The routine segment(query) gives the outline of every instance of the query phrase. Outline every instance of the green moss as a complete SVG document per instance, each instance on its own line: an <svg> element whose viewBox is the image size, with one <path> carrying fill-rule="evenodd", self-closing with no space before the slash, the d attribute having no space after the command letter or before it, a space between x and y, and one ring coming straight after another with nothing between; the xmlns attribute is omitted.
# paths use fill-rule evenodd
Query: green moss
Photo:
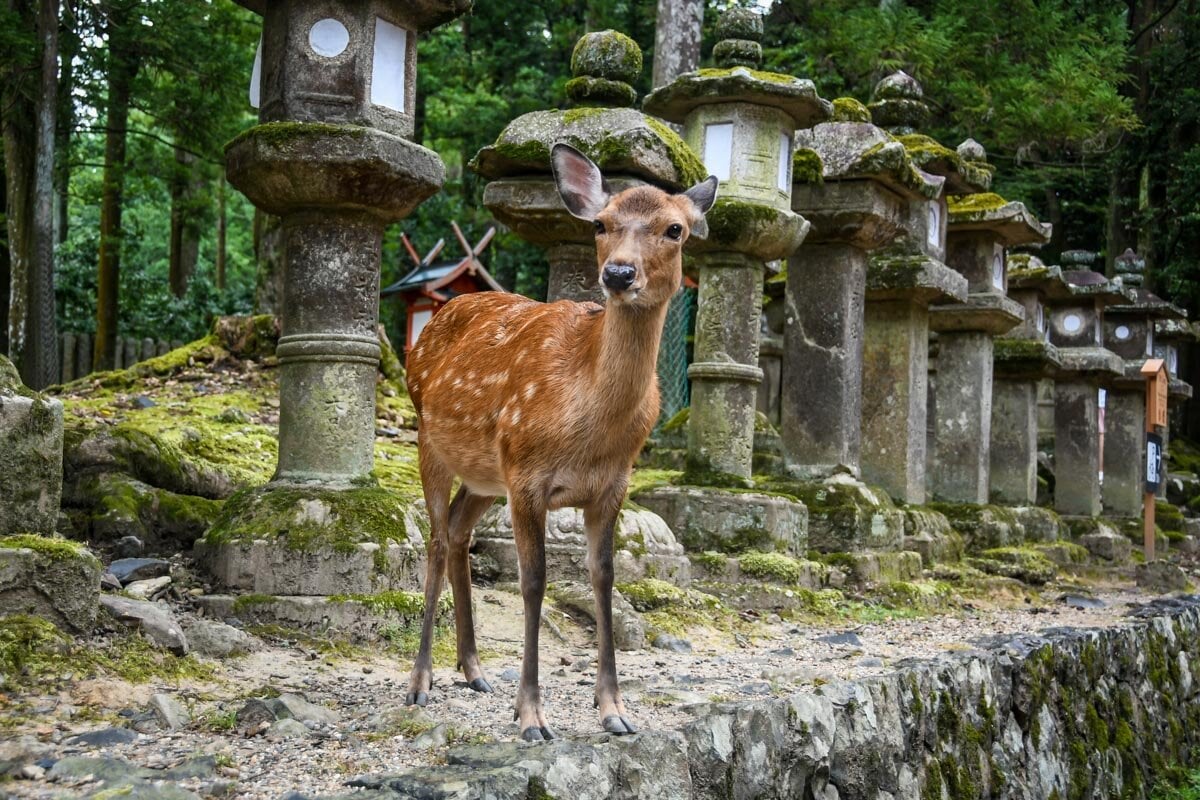
<svg viewBox="0 0 1200 800"><path fill-rule="evenodd" d="M689 188L705 180L709 174L700 158L672 128L655 118L647 116L644 121L666 147L668 157L676 171L681 185L685 188Z"/></svg>
<svg viewBox="0 0 1200 800"><path fill-rule="evenodd" d="M847 171L847 176L867 176L882 175L889 176L903 186L928 199L937 198L942 190L942 184L930 180L915 167L913 161L903 147L890 146L891 141L885 141L868 148Z"/></svg>
<svg viewBox="0 0 1200 800"><path fill-rule="evenodd" d="M942 800L943 796L943 782L940 763L937 759L933 759L926 765L924 784L923 782L921 796L922 800Z"/></svg>
<svg viewBox="0 0 1200 800"><path fill-rule="evenodd" d="M672 584L662 580L651 578L646 578L635 582L623 583L616 586L617 590L640 612L645 612L658 610L674 603L681 603L687 600L688 595L686 591Z"/></svg>
<svg viewBox="0 0 1200 800"><path fill-rule="evenodd" d="M993 356L995 361L1010 364L1021 362L1035 362L1040 363L1047 360L1048 348L1045 342L1037 339L999 337L994 340L994 347Z"/></svg>
<svg viewBox="0 0 1200 800"><path fill-rule="evenodd" d="M661 433L670 433L678 431L686 431L687 422L690 416L690 407L684 407L671 417L668 421L664 423L661 429Z"/></svg>
<svg viewBox="0 0 1200 800"><path fill-rule="evenodd" d="M35 399L41 396L25 386L15 365L4 355L0 353L0 398L7 394Z"/></svg>
<svg viewBox="0 0 1200 800"><path fill-rule="evenodd" d="M595 107L583 107L565 110L562 115L563 122L569 125L604 113L604 109Z"/></svg>
<svg viewBox="0 0 1200 800"><path fill-rule="evenodd" d="M952 221L958 221L954 218L969 219L1002 208L1009 202L998 194L990 192L963 195L956 195L947 197L948 209Z"/></svg>
<svg viewBox="0 0 1200 800"><path fill-rule="evenodd" d="M745 70L753 79L770 83L781 84L790 84L797 83L798 79L788 75L751 69L743 67L735 67L731 68L702 68L698 72L701 77L708 79L732 77L735 70Z"/></svg>
<svg viewBox="0 0 1200 800"><path fill-rule="evenodd" d="M178 657L159 649L138 634L115 637L105 647L98 647L89 642L78 643L63 635L48 621L34 616L13 613L0 619L0 673L4 686L12 690L36 685L41 691L65 674L80 678L92 675L111 675L136 684L155 679L177 681L188 679L206 680L213 677L215 669L188 656Z"/></svg>
<svg viewBox="0 0 1200 800"><path fill-rule="evenodd" d="M278 148L286 147L297 142L315 139L345 139L359 141L370 133L366 128L355 125L340 125L323 123L282 121L262 123L251 128L236 137L226 145L226 152L248 140L252 140L263 146Z"/></svg>
<svg viewBox="0 0 1200 800"><path fill-rule="evenodd" d="M43 536L32 534L18 534L0 538L0 548L7 549L28 549L39 555L46 556L52 560L95 559L81 544L60 538Z"/></svg>
<svg viewBox="0 0 1200 800"><path fill-rule="evenodd" d="M696 555L691 555L690 558L693 563L698 564L707 570L714 573L720 573L724 571L729 557L716 551L708 550Z"/></svg>
<svg viewBox="0 0 1200 800"><path fill-rule="evenodd" d="M719 196L706 216L709 229L709 240L716 244L733 244L749 234L756 226L772 224L781 212L765 205L724 198Z"/></svg>
<svg viewBox="0 0 1200 800"><path fill-rule="evenodd" d="M1110 745L1110 737L1109 728L1101 718L1094 705L1089 703L1085 712L1085 724L1090 735L1093 746L1100 751L1106 751Z"/></svg>
<svg viewBox="0 0 1200 800"><path fill-rule="evenodd" d="M793 154L793 183L822 184L824 180L823 172L824 168L823 162L820 156L816 151L806 148L797 148Z"/></svg>
<svg viewBox="0 0 1200 800"><path fill-rule="evenodd" d="M852 97L840 97L833 100L833 121L844 122L859 122L868 123L872 122L871 113L864 104Z"/></svg>
<svg viewBox="0 0 1200 800"><path fill-rule="evenodd" d="M348 490L292 489L279 487L269 491L245 490L230 498L221 517L207 533L206 540L211 544L247 541L265 537L280 537L289 548L309 552L325 547L344 553L354 552L362 543L375 543L384 548L402 537L404 509L396 495L382 488L360 488Z"/></svg>
<svg viewBox="0 0 1200 800"><path fill-rule="evenodd" d="M777 581L789 584L798 583L805 573L803 566L798 560L784 554L773 552L748 552L738 558L739 567L744 574L757 578Z"/></svg>
<svg viewBox="0 0 1200 800"><path fill-rule="evenodd" d="M235 599L232 608L235 614L240 612L244 612L255 606L272 604L276 602L277 598L273 595L252 593L239 596Z"/></svg>
<svg viewBox="0 0 1200 800"><path fill-rule="evenodd" d="M409 618L423 617L425 606L425 600L423 594L417 592L401 591L387 591L373 594L358 594L336 595L328 597L331 602L360 604L376 612L390 613ZM439 614L447 612L453 608L452 596L444 591L439 599L438 608Z"/></svg>
<svg viewBox="0 0 1200 800"><path fill-rule="evenodd" d="M493 150L499 155L514 162L525 164L550 164L550 148L540 141L531 139L523 142L497 141L493 146Z"/></svg>

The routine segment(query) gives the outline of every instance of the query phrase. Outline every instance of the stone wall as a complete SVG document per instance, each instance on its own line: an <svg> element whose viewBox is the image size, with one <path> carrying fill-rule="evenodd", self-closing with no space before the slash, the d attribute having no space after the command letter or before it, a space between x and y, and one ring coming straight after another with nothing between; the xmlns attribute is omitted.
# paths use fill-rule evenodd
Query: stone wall
<svg viewBox="0 0 1200 800"><path fill-rule="evenodd" d="M503 743L452 748L447 766L355 779L350 785L369 789L353 798L503 799L590 798L810 798L814 800L866 800L995 798L1072 800L1076 798L1147 798L1152 781L1169 765L1183 763L1200 741L1200 597L1158 601L1135 611L1128 623L1105 629L1053 629L1040 636L1016 636L978 643L979 649L949 654L936 660L903 662L894 673L866 680L822 686L810 692L753 703L696 706L695 719L676 731L542 744Z"/></svg>

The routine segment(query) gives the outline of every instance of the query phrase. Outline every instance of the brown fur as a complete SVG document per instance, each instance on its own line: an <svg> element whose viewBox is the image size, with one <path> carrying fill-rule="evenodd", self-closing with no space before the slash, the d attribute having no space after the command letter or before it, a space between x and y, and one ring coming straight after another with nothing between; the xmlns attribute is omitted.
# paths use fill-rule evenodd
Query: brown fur
<svg viewBox="0 0 1200 800"><path fill-rule="evenodd" d="M596 698L605 727L616 732L632 732L617 690L611 626L612 534L634 460L660 412L655 363L668 303L681 283L681 245L701 214L690 199L642 186L614 196L598 217L605 230L596 237L599 264L629 264L638 269L632 288L610 298L606 307L568 301L545 304L507 293L478 293L455 298L425 328L408 358L408 386L419 417L420 467L432 528L427 578L425 626L407 700L422 703L431 683L432 614L446 572L454 588L459 660L468 680L485 682L475 650L467 555L472 527L496 496L507 494L511 506L526 609L526 649L517 708L525 738L550 738L537 689L537 637L545 575L545 511L570 505L584 508L593 585L597 599L597 635L601 655ZM449 494L454 476L462 478L462 487L451 504ZM674 224L684 228L678 241L664 234Z"/></svg>

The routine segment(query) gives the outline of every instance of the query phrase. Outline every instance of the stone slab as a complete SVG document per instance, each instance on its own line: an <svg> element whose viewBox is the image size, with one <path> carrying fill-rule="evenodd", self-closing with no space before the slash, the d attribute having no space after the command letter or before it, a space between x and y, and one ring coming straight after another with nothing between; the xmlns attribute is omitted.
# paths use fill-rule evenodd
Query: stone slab
<svg viewBox="0 0 1200 800"><path fill-rule="evenodd" d="M0 550L0 616L11 614L31 614L48 619L64 630L81 634L90 634L97 614L102 564L87 550L80 547L76 554L40 552L31 548L2 546Z"/></svg>
<svg viewBox="0 0 1200 800"><path fill-rule="evenodd" d="M61 499L63 478L63 406L61 401L11 394L0 388L0 535L29 533L50 534L54 532Z"/></svg>
<svg viewBox="0 0 1200 800"><path fill-rule="evenodd" d="M206 616L221 620L235 618L246 624L274 625L311 633L334 634L358 641L377 641L388 629L420 623L423 607L416 595L412 611L407 613L338 597L248 595L241 597L230 595L207 595L197 599L197 605ZM438 611L444 622L448 622L450 605L447 601Z"/></svg>
<svg viewBox="0 0 1200 800"><path fill-rule="evenodd" d="M708 550L739 552L747 550L779 551L803 556L808 546L807 530L809 515L805 505L788 497L704 487L673 486L655 488L635 494L631 499L662 517L687 551L696 553Z"/></svg>
<svg viewBox="0 0 1200 800"><path fill-rule="evenodd" d="M616 581L620 584L654 576L685 588L691 581L691 565L670 527L659 515L650 510L626 508L620 512L615 530L614 567ZM547 515L546 556L548 580L588 582L586 534L583 511L573 508L551 510ZM518 566L510 510L506 503L489 509L475 528L472 552L476 557L487 556L493 559L498 569L495 579L509 581L518 580Z"/></svg>

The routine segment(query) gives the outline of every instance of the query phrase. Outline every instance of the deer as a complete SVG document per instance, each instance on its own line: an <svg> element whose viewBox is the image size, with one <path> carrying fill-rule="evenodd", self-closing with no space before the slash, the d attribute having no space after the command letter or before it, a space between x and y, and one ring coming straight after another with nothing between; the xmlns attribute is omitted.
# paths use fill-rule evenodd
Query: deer
<svg viewBox="0 0 1200 800"><path fill-rule="evenodd" d="M682 248L689 236L706 234L705 214L715 202L718 179L713 175L682 193L672 195L652 185L641 185L613 194L596 164L570 145L558 142L551 151L552 171L561 200L570 214L594 226L600 284L606 305L565 300L544 303L506 292L470 293L450 300L425 327L407 359L408 388L418 416L419 471L430 522L421 638L406 694L405 705L426 706L432 687L432 643L437 605L445 574L452 589L458 664L471 690L492 692L477 653L472 610L469 548L474 526L497 497L506 496L511 513L524 615L524 648L514 715L525 742L557 738L544 713L539 682L539 631L546 584L545 544L547 511L564 507L583 509L589 578L594 594L598 666L594 699L603 730L619 736L636 732L619 694L612 623L614 531L633 465L660 412L656 360L669 303L682 283ZM461 484L450 500L455 477Z"/></svg>

